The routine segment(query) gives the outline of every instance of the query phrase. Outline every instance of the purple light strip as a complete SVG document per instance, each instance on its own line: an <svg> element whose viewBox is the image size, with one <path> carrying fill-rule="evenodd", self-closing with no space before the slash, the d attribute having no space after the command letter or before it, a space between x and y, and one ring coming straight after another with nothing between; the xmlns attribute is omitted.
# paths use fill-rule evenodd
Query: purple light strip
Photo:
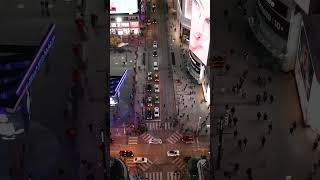
<svg viewBox="0 0 320 180"><path fill-rule="evenodd" d="M16 92L17 95L19 95L22 88L25 83L25 82L29 76L29 75L31 72L31 71L35 65L36 64L36 60L40 58L39 57L44 48L44 47L47 42L49 38L52 34L55 28L55 24L52 24L50 29L46 37L37 53L30 67L25 75Z"/></svg>
<svg viewBox="0 0 320 180"><path fill-rule="evenodd" d="M124 81L125 77L126 79L128 69L126 69L122 76L122 78L121 78L119 83L115 90L116 94L118 92L121 86Z"/></svg>

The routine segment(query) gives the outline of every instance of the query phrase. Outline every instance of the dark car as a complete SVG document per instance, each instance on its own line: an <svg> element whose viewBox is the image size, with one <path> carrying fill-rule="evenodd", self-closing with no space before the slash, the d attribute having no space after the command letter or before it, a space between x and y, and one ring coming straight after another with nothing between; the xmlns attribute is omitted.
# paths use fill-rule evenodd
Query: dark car
<svg viewBox="0 0 320 180"><path fill-rule="evenodd" d="M119 152L119 155L123 157L133 157L134 155L132 151L123 150Z"/></svg>
<svg viewBox="0 0 320 180"><path fill-rule="evenodd" d="M157 22L157 20L155 19L151 22L154 24L158 23Z"/></svg>
<svg viewBox="0 0 320 180"><path fill-rule="evenodd" d="M151 92L152 90L152 86L153 85L149 84L147 86L147 92Z"/></svg>
<svg viewBox="0 0 320 180"><path fill-rule="evenodd" d="M152 118L152 112L150 108L148 108L146 112L146 117L148 120L152 120L153 116Z"/></svg>
<svg viewBox="0 0 320 180"><path fill-rule="evenodd" d="M156 50L154 50L153 53L153 57L157 57L158 55Z"/></svg>

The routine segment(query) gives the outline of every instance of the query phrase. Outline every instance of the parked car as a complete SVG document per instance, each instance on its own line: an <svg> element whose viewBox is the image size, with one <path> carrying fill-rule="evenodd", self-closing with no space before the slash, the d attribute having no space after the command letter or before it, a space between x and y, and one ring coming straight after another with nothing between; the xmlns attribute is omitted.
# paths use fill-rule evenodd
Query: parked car
<svg viewBox="0 0 320 180"><path fill-rule="evenodd" d="M150 25L151 24L151 20L149 19L147 19L147 25Z"/></svg>
<svg viewBox="0 0 320 180"><path fill-rule="evenodd" d="M183 142L187 144L191 144L195 143L194 138L192 135L185 135L187 136L183 136L182 141Z"/></svg>
<svg viewBox="0 0 320 180"><path fill-rule="evenodd" d="M146 112L146 116L148 117L145 117L149 120L152 120L153 116L152 118L152 112L150 108L148 108Z"/></svg>
<svg viewBox="0 0 320 180"><path fill-rule="evenodd" d="M153 65L154 70L156 71L160 70L158 68L158 62L155 61Z"/></svg>
<svg viewBox="0 0 320 180"><path fill-rule="evenodd" d="M179 156L180 155L179 150L169 150L171 151L167 151L167 156L174 157L175 156Z"/></svg>
<svg viewBox="0 0 320 180"><path fill-rule="evenodd" d="M152 86L153 85L149 84L147 86L147 92L151 92L152 90Z"/></svg>
<svg viewBox="0 0 320 180"><path fill-rule="evenodd" d="M159 96L157 95L155 95L155 99L154 103L157 104L159 104L160 103L159 98Z"/></svg>
<svg viewBox="0 0 320 180"><path fill-rule="evenodd" d="M147 77L148 80L152 80L152 72L148 72Z"/></svg>
<svg viewBox="0 0 320 180"><path fill-rule="evenodd" d="M148 142L150 144L162 144L162 140L159 138L153 138L155 137L151 138Z"/></svg>
<svg viewBox="0 0 320 180"><path fill-rule="evenodd" d="M159 82L159 75L158 74L154 74L154 78L155 82Z"/></svg>
<svg viewBox="0 0 320 180"><path fill-rule="evenodd" d="M152 101L152 97L148 97L147 100L147 106L149 107L153 106Z"/></svg>
<svg viewBox="0 0 320 180"><path fill-rule="evenodd" d="M156 50L154 50L153 53L153 57L157 57L158 55Z"/></svg>
<svg viewBox="0 0 320 180"><path fill-rule="evenodd" d="M158 47L157 44L158 46L157 41L153 41L153 48L157 48Z"/></svg>
<svg viewBox="0 0 320 180"><path fill-rule="evenodd" d="M145 157L135 157L133 161L135 163L147 163L147 158Z"/></svg>
<svg viewBox="0 0 320 180"><path fill-rule="evenodd" d="M160 115L159 107L155 107L154 110L154 117L159 117Z"/></svg>
<svg viewBox="0 0 320 180"><path fill-rule="evenodd" d="M155 84L154 87L155 89L155 93L159 93L160 89L159 91L159 84Z"/></svg>
<svg viewBox="0 0 320 180"><path fill-rule="evenodd" d="M120 156L125 157L133 157L134 155L132 151L125 150L121 150L119 153Z"/></svg>

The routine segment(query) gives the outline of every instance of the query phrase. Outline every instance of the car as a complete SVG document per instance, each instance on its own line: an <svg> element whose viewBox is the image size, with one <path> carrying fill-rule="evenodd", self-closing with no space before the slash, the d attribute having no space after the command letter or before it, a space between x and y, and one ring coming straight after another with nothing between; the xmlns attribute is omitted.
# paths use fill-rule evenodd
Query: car
<svg viewBox="0 0 320 180"><path fill-rule="evenodd" d="M152 12L155 12L156 10L156 5L157 4L153 3L152 8Z"/></svg>
<svg viewBox="0 0 320 180"><path fill-rule="evenodd" d="M185 135L184 137L183 135L182 142L183 142L187 144L191 144L195 143L194 138L192 135Z"/></svg>
<svg viewBox="0 0 320 180"><path fill-rule="evenodd" d="M158 55L156 50L154 50L153 53L153 57L157 57Z"/></svg>
<svg viewBox="0 0 320 180"><path fill-rule="evenodd" d="M151 84L148 84L147 87L147 92L151 92L152 90L152 88Z"/></svg>
<svg viewBox="0 0 320 180"><path fill-rule="evenodd" d="M153 48L157 48L158 47L157 44L158 46L157 41L153 41Z"/></svg>
<svg viewBox="0 0 320 180"><path fill-rule="evenodd" d="M125 157L133 157L134 155L132 151L125 150L121 150L119 153L120 156Z"/></svg>
<svg viewBox="0 0 320 180"><path fill-rule="evenodd" d="M148 97L147 100L147 105L148 107L153 106L152 101L152 97Z"/></svg>
<svg viewBox="0 0 320 180"><path fill-rule="evenodd" d="M133 160L134 163L147 163L147 158L145 157L135 157Z"/></svg>
<svg viewBox="0 0 320 180"><path fill-rule="evenodd" d="M148 117L145 117L149 120L152 120L153 116L152 118L152 112L150 108L148 108L146 112L146 116Z"/></svg>
<svg viewBox="0 0 320 180"><path fill-rule="evenodd" d="M155 107L154 110L154 117L159 117L159 112L160 114L159 107Z"/></svg>
<svg viewBox="0 0 320 180"><path fill-rule="evenodd" d="M159 93L159 84L155 84L154 86L155 90L154 88L155 93Z"/></svg>
<svg viewBox="0 0 320 180"><path fill-rule="evenodd" d="M147 25L150 25L151 24L151 20L149 19L147 19Z"/></svg>
<svg viewBox="0 0 320 180"><path fill-rule="evenodd" d="M154 80L157 82L159 82L159 75L158 74L154 74Z"/></svg>
<svg viewBox="0 0 320 180"><path fill-rule="evenodd" d="M151 138L148 142L150 144L162 144L162 140L159 138L153 138L155 137Z"/></svg>
<svg viewBox="0 0 320 180"><path fill-rule="evenodd" d="M158 71L159 70L158 66L158 62L156 60L153 65L153 67L154 71Z"/></svg>
<svg viewBox="0 0 320 180"><path fill-rule="evenodd" d="M167 156L174 157L175 156L179 156L180 155L179 150L171 150L167 151Z"/></svg>
<svg viewBox="0 0 320 180"><path fill-rule="evenodd" d="M148 72L147 77L148 80L152 80L152 72Z"/></svg>
<svg viewBox="0 0 320 180"><path fill-rule="evenodd" d="M155 24L157 23L157 20L155 19L153 19L152 23Z"/></svg>
<svg viewBox="0 0 320 180"><path fill-rule="evenodd" d="M160 103L159 98L159 96L157 95L155 95L155 99L154 103L157 104L159 104Z"/></svg>

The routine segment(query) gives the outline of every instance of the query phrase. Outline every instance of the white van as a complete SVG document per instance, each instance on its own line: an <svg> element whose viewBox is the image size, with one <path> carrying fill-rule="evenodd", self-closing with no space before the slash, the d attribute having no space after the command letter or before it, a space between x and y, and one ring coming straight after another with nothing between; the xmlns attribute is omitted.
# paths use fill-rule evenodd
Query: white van
<svg viewBox="0 0 320 180"><path fill-rule="evenodd" d="M154 62L153 66L155 71L158 71L158 63L156 62Z"/></svg>

